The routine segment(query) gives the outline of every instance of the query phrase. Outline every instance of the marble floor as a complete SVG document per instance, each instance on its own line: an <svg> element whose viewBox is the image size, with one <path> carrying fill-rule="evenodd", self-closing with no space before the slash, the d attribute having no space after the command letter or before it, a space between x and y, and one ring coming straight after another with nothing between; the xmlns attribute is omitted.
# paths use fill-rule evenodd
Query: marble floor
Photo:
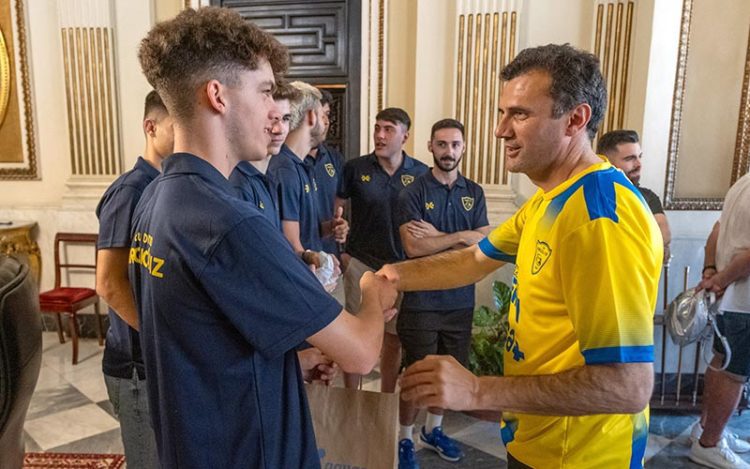
<svg viewBox="0 0 750 469"><path fill-rule="evenodd" d="M71 343L59 344L56 333L45 332L41 373L29 410L25 426L27 451L114 453L123 453L118 422L112 413L101 372L102 349L95 340L81 340L78 365L71 365ZM479 421L459 413L449 413L444 420L445 431L460 442L466 455L463 461L454 464L443 461L430 451L422 450L418 453L423 468L447 468L469 467L476 469L505 467L505 450L498 437L499 427L495 424ZM650 428L651 432L646 453L647 468L700 468L687 459L689 427L696 419L696 415L652 412ZM750 437L750 411L732 418L730 428L744 438ZM371 390L379 390L379 375L375 372L365 379L363 388ZM744 457L750 463L750 454Z"/></svg>

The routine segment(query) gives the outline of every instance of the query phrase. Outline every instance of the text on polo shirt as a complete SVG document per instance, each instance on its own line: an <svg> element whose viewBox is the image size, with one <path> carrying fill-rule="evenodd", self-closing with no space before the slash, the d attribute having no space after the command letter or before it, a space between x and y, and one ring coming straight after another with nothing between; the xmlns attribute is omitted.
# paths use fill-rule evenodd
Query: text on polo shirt
<svg viewBox="0 0 750 469"><path fill-rule="evenodd" d="M153 243L153 236L145 232L138 232L134 234L133 243L142 243L148 245L148 248L138 247L131 247L129 254L129 264L138 264L145 268L153 277L159 278L163 278L164 275L161 269L164 264L164 259L154 256L152 256L150 250Z"/></svg>

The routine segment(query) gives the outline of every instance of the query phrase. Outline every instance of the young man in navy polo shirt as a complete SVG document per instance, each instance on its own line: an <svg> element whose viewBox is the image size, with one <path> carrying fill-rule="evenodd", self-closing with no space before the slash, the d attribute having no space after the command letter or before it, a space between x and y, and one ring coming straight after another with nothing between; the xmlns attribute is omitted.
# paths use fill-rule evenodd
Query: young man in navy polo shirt
<svg viewBox="0 0 750 469"><path fill-rule="evenodd" d="M322 95L318 89L304 82L296 81L289 84L299 92L299 98L290 101L291 107L290 133L278 156L270 161L268 170L277 187L283 233L297 253L301 254L305 251L322 251L322 237L333 231L330 222L322 233L324 226L319 222L317 193L318 187L313 168L303 161L311 149L321 143L324 137L324 117L320 100ZM336 224L339 228L336 241L345 242L348 223L339 217Z"/></svg>
<svg viewBox="0 0 750 469"><path fill-rule="evenodd" d="M274 77L285 73L288 52L277 40L232 10L213 7L184 11L171 20L157 24L142 42L138 55L147 80L157 88L175 121L175 153L163 164L163 174L147 190L135 212L129 271L139 314L152 417L162 468L317 468L320 464L295 347L306 340L349 372L368 372L376 363L382 339L381 324L395 312L381 307L394 302L397 294L389 283L372 275L363 278L363 309L357 317L348 314L324 289L278 231L255 207L237 198L228 177L240 159L258 160L266 158L272 124ZM382 288L386 293L373 295Z"/></svg>
<svg viewBox="0 0 750 469"><path fill-rule="evenodd" d="M149 416L147 393L145 387L145 370L141 353L138 330L138 317L128 276L128 258L131 239L130 235L132 218L136 206L147 185L160 174L162 160L173 151L173 136L172 119L156 91L150 91L145 100L143 126L146 143L143 157L138 158L134 168L120 176L105 192L96 210L100 225L97 246L97 261L96 282L97 292L109 305L108 315L110 327L107 333L102 366L109 399L120 422L124 451L129 464L133 467L152 468L158 467L156 444Z"/></svg>
<svg viewBox="0 0 750 469"><path fill-rule="evenodd" d="M343 207L337 211L340 213L334 212L335 199L340 182L344 161L344 157L337 149L330 146L325 143L330 127L330 119L332 96L330 92L325 89L320 89L323 121L323 131L322 142L310 150L305 162L314 168L314 174L317 184L317 197L318 201L317 208L319 223L323 226L335 219L341 219L343 215ZM322 238L323 251L340 256L339 243L334 236L326 236Z"/></svg>
<svg viewBox="0 0 750 469"><path fill-rule="evenodd" d="M490 231L484 194L481 186L461 175L458 168L465 151L463 124L453 119L445 119L434 123L427 149L433 154L434 167L399 194L399 229L406 255L411 258L426 256L452 249L458 249L475 244L484 238ZM429 355L451 355L467 367L475 299L473 285L455 289L404 293L397 328L404 353L404 363L407 367ZM450 461L458 461L464 456L456 443L442 432L443 409L430 408L420 438L424 446L437 452L441 458ZM413 429L418 410L410 401L400 400L400 415L399 469L418 468L413 439Z"/></svg>
<svg viewBox="0 0 750 469"><path fill-rule="evenodd" d="M349 161L345 164L340 188L336 202L337 207L343 207L346 198L351 200L352 230L343 260L345 265L344 282L347 311L357 312L359 308L360 293L358 286L360 278L365 272L378 270L385 264L405 259L398 231L398 224L395 218L399 193L419 176L428 171L428 167L404 153L403 146L408 138L411 121L407 113L399 108L387 108L377 113L374 131L375 150L371 153ZM380 369L381 373L381 391L394 393L401 360L400 345L397 334L395 319L387 324ZM346 387L356 388L361 376L344 374Z"/></svg>
<svg viewBox="0 0 750 469"><path fill-rule="evenodd" d="M277 189L267 175L267 169L272 157L279 153L289 132L289 125L291 117L290 100L297 98L299 94L297 90L287 84L279 84L273 96L276 107L273 125L271 129L271 142L267 148L268 156L260 161L240 161L230 175L229 181L235 186L241 199L251 203L261 211L275 227L281 230L281 224L279 216L277 196Z"/></svg>

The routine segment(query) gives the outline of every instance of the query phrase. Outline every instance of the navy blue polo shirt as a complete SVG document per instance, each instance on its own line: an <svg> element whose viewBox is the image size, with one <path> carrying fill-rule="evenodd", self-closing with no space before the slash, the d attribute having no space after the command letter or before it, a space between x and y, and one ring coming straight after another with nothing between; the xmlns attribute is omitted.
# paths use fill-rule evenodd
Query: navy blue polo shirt
<svg viewBox="0 0 750 469"><path fill-rule="evenodd" d="M229 180L236 190L239 198L252 204L277 228L281 230L279 215L275 198L275 191L269 178L250 163L246 161L241 161L235 168L230 175Z"/></svg>
<svg viewBox="0 0 750 469"><path fill-rule="evenodd" d="M404 152L402 166L391 176L381 167L374 153L351 160L345 164L340 188L338 194L340 198L351 199L351 226L346 251L373 269L379 269L385 264L405 259L398 229L399 225L396 220L396 213L399 193L419 176L427 172L429 168L425 164L410 157Z"/></svg>
<svg viewBox="0 0 750 469"><path fill-rule="evenodd" d="M333 321L342 309L294 252L281 233L254 206L236 198L234 188L211 164L193 155L179 152L164 162L162 177L149 187L134 217L130 273L140 317L142 347L146 364L149 402L162 467L174 468L319 468L319 459L295 347Z"/></svg>
<svg viewBox="0 0 750 469"><path fill-rule="evenodd" d="M443 184L434 177L432 171L428 171L400 193L398 222L399 226L414 220L423 220L429 222L439 231L447 233L477 229L488 225L486 202L481 186L459 174L452 187ZM473 308L475 301L474 284L468 286L449 290L410 292L405 293L402 304L403 310L431 312Z"/></svg>
<svg viewBox="0 0 750 469"><path fill-rule="evenodd" d="M96 215L99 220L98 249L129 248L131 243L131 224L134 211L146 187L161 173L140 156L133 169L122 174L105 192L96 209ZM142 357L138 332L121 319L113 309L108 308L109 328L107 332L102 364L103 374L117 378L128 379L133 378L133 369L137 371L139 379L145 379L145 370Z"/></svg>
<svg viewBox="0 0 750 469"><path fill-rule="evenodd" d="M281 148L280 153L271 158L267 173L271 178L277 189L280 217L282 221L295 221L299 223L300 231L300 240L303 248L318 251L322 249L320 230L316 208L317 203L316 198L317 184L311 167L298 158L285 143Z"/></svg>
<svg viewBox="0 0 750 469"><path fill-rule="evenodd" d="M342 170L344 163L343 155L337 150L329 147L324 144L320 144L315 158L308 155L304 162L313 167L314 175L318 187L317 194L317 209L319 224L332 219L334 215L333 208L339 185ZM330 253L339 254L338 245L333 237L322 238L323 250Z"/></svg>

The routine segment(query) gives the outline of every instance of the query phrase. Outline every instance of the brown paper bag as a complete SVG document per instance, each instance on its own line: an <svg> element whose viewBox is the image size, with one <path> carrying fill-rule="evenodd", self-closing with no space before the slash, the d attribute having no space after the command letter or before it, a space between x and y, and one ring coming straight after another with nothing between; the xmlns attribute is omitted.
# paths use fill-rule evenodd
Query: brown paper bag
<svg viewBox="0 0 750 469"><path fill-rule="evenodd" d="M398 394L354 390L317 384L307 384L306 388L320 456L322 469L391 469L395 467L398 417Z"/></svg>

